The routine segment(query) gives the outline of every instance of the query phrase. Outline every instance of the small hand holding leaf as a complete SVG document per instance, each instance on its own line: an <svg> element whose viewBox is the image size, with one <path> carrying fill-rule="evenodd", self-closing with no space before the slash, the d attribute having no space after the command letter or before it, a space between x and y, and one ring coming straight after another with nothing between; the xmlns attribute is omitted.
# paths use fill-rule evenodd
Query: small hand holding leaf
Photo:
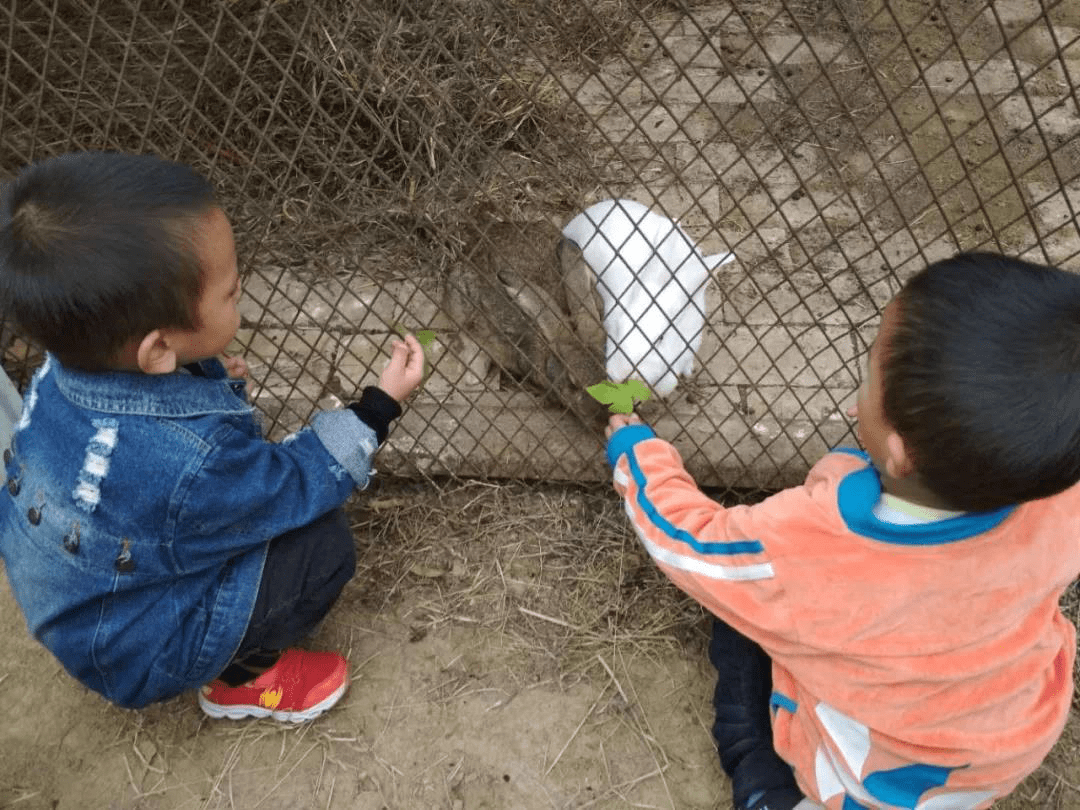
<svg viewBox="0 0 1080 810"><path fill-rule="evenodd" d="M422 380L425 361L423 350L417 338L407 333L403 341L394 341L391 351L391 357L387 362L379 378L379 388L399 402L403 401L418 387Z"/></svg>
<svg viewBox="0 0 1080 810"><path fill-rule="evenodd" d="M414 335L423 349L427 349L436 339L436 333L432 330L425 329L415 330ZM430 375L431 369L430 363L427 360L426 351L423 368L423 378L427 379ZM399 323L395 323L394 329L404 337L407 333L405 327Z"/></svg>
<svg viewBox="0 0 1080 810"><path fill-rule="evenodd" d="M643 383L637 380L630 380L622 383L615 383L608 381L603 381L586 388L587 393L602 404L607 404L612 413L630 414L633 410L634 400L645 401L651 397L651 393Z"/></svg>

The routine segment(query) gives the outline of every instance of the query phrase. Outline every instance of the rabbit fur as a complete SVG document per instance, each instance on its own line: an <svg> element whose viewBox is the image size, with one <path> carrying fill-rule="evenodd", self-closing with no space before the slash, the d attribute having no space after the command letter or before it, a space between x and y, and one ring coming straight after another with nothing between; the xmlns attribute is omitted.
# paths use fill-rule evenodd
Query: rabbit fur
<svg viewBox="0 0 1080 810"><path fill-rule="evenodd" d="M704 256L677 223L632 200L612 199L597 203L572 219L562 230L562 236L580 248L585 261L595 275L597 289L602 303L607 378L619 382L631 377L640 378L656 395L667 396L677 385L679 376L691 374L695 355L700 346L705 324L705 292L710 270L735 258L733 253Z"/></svg>
<svg viewBox="0 0 1080 810"><path fill-rule="evenodd" d="M488 228L467 260L454 265L447 274L443 306L450 317L466 330L500 369L541 389L550 401L567 406L585 418L603 418L603 409L583 389L605 378L602 358L604 331L600 314L601 300L595 290L593 274L577 246L561 238L554 226L533 228L525 246L520 229L513 228Z"/></svg>

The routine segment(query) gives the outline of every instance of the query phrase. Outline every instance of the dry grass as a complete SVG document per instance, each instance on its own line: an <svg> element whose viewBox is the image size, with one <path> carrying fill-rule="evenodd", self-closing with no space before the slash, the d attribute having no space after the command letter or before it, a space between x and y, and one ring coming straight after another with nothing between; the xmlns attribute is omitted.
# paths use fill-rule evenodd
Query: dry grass
<svg viewBox="0 0 1080 810"><path fill-rule="evenodd" d="M704 613L695 603L679 594L656 569L630 531L618 500L608 489L456 481L433 489L425 484L387 487L389 493L358 499L349 511L361 546L359 564L363 581L353 609L367 613L384 611L406 590L411 596L408 620L417 639L451 622L497 631L510 642L509 650L539 666L546 676L562 680L602 670L619 654L657 655L704 641Z"/></svg>
<svg viewBox="0 0 1080 810"><path fill-rule="evenodd" d="M266 722L227 724L208 721L192 700L179 700L129 713L102 704L117 724L116 738L108 752L120 752L133 805L196 809L277 807L288 793L283 786L297 773L314 782L320 806L332 807L336 781L349 774L350 791L359 783L378 784L387 797L414 789L418 777L403 764L380 756L382 735L392 735L396 704L451 707L481 692L491 692L492 711L526 690L554 682L564 689L583 682L594 688L596 697L570 734L551 742L551 753L538 771L558 782L560 762L582 735L623 727L651 754L652 768L629 776L600 749L606 772L595 775L596 791L569 804L575 808L633 806L636 787L656 780L673 810L677 806L665 779L672 766L627 663L642 656L659 661L685 655L704 656L705 614L666 582L638 546L610 489L459 481L415 483L383 480L347 507L359 545L358 573L331 613L317 643L350 651L351 627L370 627L385 614L408 626L414 643L453 626L476 629L505 651L506 671L499 673L500 689L489 689L467 665L447 664L440 679L425 691L381 697L386 713L361 732L340 710L317 722L292 727ZM352 679L364 681L366 660L351 656ZM222 753L212 768L197 752L207 745ZM359 762L372 763L378 772L356 774Z"/></svg>
<svg viewBox="0 0 1080 810"><path fill-rule="evenodd" d="M415 259L434 267L459 250L461 225L476 226L491 219L516 220L576 206L597 175L579 140L586 127L545 66L573 62L583 70L622 48L634 21L662 4L619 0L587 4L564 0L544 4L466 0L288 3L247 0L145 5L135 14L121 4L28 1L0 23L0 42L16 43L18 56L6 62L8 86L41 89L40 95L13 91L6 97L3 174L36 157L77 148L108 148L159 152L188 162L212 176L228 209L236 213L242 242L275 241L277 230L295 253L317 254L346 237L360 236L365 250L384 243L412 246Z"/></svg>

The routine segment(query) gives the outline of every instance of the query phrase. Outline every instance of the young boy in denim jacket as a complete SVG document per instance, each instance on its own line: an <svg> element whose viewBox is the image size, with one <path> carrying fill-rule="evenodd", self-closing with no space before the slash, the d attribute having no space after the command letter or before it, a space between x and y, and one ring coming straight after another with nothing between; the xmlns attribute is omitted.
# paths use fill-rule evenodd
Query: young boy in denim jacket
<svg viewBox="0 0 1080 810"><path fill-rule="evenodd" d="M615 485L647 550L672 581L716 615L709 657L718 670L713 735L739 810L789 810L793 807L959 809L987 808L1037 768L1063 730L1071 704L1076 631L1057 607L1062 593L1080 572L1080 377L1080 276L991 254L965 254L931 265L911 280L885 309L853 415L866 453L840 449L815 464L803 485L779 493L756 505L723 508L697 490L674 448L633 417L612 417L607 432Z"/></svg>
<svg viewBox="0 0 1080 810"><path fill-rule="evenodd" d="M0 299L7 313L49 353L29 386L10 448L4 454L8 485L0 495L0 555L30 630L80 682L123 707L141 707L198 686L200 706L213 717L271 716L297 722L317 716L341 698L349 681L343 656L292 648L314 630L355 570L354 541L341 507L351 492L368 484L372 457L422 375L423 352L412 335L397 343L379 382L345 410L318 413L308 426L276 444L264 440L244 392L246 365L238 358L217 359L238 331L240 283L231 228L208 183L191 168L154 157L111 153L79 153L46 160L22 170L0 197Z"/></svg>

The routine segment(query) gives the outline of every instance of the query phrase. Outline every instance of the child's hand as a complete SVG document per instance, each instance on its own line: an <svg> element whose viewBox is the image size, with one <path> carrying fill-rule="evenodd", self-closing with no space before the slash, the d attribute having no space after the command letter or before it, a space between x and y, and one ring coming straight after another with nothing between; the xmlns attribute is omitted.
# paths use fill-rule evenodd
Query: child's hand
<svg viewBox="0 0 1080 810"><path fill-rule="evenodd" d="M234 379L248 379L249 370L245 360L239 356L222 355L222 362L228 377Z"/></svg>
<svg viewBox="0 0 1080 810"><path fill-rule="evenodd" d="M630 424L642 424L641 419L634 413L628 414L612 414L609 418L609 422L605 432L606 438L610 439L613 434L619 429Z"/></svg>
<svg viewBox="0 0 1080 810"><path fill-rule="evenodd" d="M395 340L392 345L392 354L379 379L379 387L398 402L402 402L415 390L422 380L424 365L423 348L415 336L407 333L403 341Z"/></svg>

